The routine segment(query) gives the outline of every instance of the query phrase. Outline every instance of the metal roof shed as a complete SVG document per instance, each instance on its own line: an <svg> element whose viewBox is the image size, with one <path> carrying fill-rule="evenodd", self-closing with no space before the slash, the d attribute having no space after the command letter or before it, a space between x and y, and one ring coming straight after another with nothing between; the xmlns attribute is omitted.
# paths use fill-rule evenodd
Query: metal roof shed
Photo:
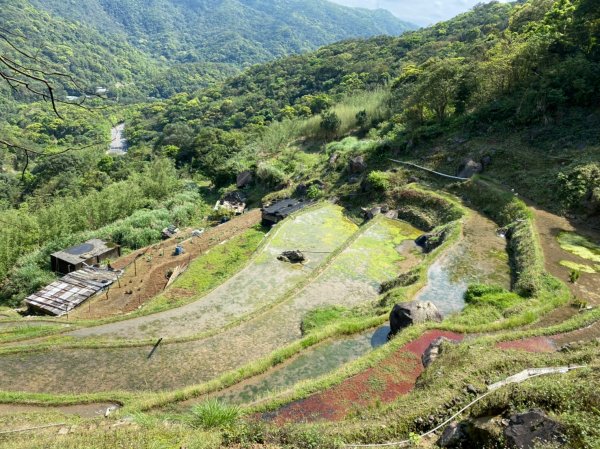
<svg viewBox="0 0 600 449"><path fill-rule="evenodd" d="M286 218L291 214L307 206L311 202L308 202L303 199L295 200L297 199L285 199L287 200L280 201L262 209L262 219L264 224L275 224Z"/></svg>
<svg viewBox="0 0 600 449"><path fill-rule="evenodd" d="M122 271L114 271L87 267L80 270L73 272L50 284L36 293L26 298L25 302L29 308L42 313L60 316L67 313L101 291L109 287L115 282L122 273Z"/></svg>
<svg viewBox="0 0 600 449"><path fill-rule="evenodd" d="M55 253L51 255L51 266L53 271L62 274L67 274L80 269L88 265L98 264L103 260L110 258L116 258L120 256L120 246L97 239L93 239L81 244Z"/></svg>

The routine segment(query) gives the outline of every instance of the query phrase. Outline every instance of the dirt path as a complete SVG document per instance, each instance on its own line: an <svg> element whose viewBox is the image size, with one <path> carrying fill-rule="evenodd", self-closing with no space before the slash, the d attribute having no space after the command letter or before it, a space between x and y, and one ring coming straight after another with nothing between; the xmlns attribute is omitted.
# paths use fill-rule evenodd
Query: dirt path
<svg viewBox="0 0 600 449"><path fill-rule="evenodd" d="M238 235L260 222L261 218L260 210L254 209L223 224L209 229L199 237L188 239L182 242L178 238L173 238L147 248L136 251L116 261L112 264L115 268L120 269L127 267L124 274L119 283L114 284L106 294L99 295L69 314L69 318L84 319L96 319L131 312L163 290L168 280L166 274L177 266L187 264L211 248L222 242ZM185 254L181 256L174 256L173 252L178 244L184 246ZM181 232L188 237L189 233ZM135 265L131 265L135 259Z"/></svg>

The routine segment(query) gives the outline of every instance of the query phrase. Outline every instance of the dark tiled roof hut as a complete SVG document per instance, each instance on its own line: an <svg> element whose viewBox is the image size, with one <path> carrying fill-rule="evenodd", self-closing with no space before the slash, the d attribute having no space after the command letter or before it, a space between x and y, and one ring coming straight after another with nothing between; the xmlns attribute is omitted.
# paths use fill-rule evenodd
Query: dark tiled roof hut
<svg viewBox="0 0 600 449"><path fill-rule="evenodd" d="M93 239L84 243L55 253L51 255L51 266L53 271L60 274L67 274L80 269L86 266L90 266L101 263L101 261L112 258L117 258L121 255L119 246L99 239Z"/></svg>
<svg viewBox="0 0 600 449"><path fill-rule="evenodd" d="M277 223L283 220L293 213L311 204L303 199L285 199L262 209L262 218L263 224L272 225Z"/></svg>

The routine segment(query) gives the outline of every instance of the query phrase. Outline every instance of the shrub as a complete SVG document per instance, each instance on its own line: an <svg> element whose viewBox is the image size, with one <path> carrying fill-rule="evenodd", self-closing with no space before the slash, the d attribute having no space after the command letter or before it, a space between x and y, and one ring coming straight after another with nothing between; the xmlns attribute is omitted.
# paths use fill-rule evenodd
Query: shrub
<svg viewBox="0 0 600 449"><path fill-rule="evenodd" d="M338 115L334 111L331 111L323 113L322 118L320 124L320 128L328 134L331 135L335 135L341 126L342 122Z"/></svg>
<svg viewBox="0 0 600 449"><path fill-rule="evenodd" d="M275 186L284 183L287 179L285 173L279 168L275 166L268 163L263 162L258 165L256 174L259 180L260 180L265 184L271 186Z"/></svg>
<svg viewBox="0 0 600 449"><path fill-rule="evenodd" d="M558 178L560 189L560 195L565 206L572 209L578 209L582 207L586 201L595 199L600 202L600 194L596 193L600 191L600 164L596 163L589 163L591 164L582 165L575 167L568 171L559 173Z"/></svg>
<svg viewBox="0 0 600 449"><path fill-rule="evenodd" d="M315 183L308 188L307 194L308 198L315 200L322 198L324 194L322 190Z"/></svg>
<svg viewBox="0 0 600 449"><path fill-rule="evenodd" d="M385 191L389 189L391 184L389 180L389 177L387 173L379 171L371 171L368 176L367 179L370 185L376 190L381 191Z"/></svg>
<svg viewBox="0 0 600 449"><path fill-rule="evenodd" d="M581 272L578 270L571 270L569 275L569 279L571 283L576 283L579 278L580 278Z"/></svg>

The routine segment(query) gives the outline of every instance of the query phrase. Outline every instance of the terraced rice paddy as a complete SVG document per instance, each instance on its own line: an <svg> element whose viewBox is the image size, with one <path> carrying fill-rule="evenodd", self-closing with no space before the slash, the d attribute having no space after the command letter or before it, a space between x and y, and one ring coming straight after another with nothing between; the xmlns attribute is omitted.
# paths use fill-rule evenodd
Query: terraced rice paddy
<svg viewBox="0 0 600 449"><path fill-rule="evenodd" d="M305 313L315 308L330 305L354 306L377 298L379 283L397 274L405 257L396 249L406 240L414 239L419 231L405 223L380 217L361 229L343 219L340 208L329 205L305 212L276 229L276 233L248 267L198 302L154 317L145 317L142 322L150 318L154 329L161 329L168 335L178 335L223 325L226 319L233 319L263 306L267 306L262 312L245 321L204 339L183 343L163 344L152 358L148 358L151 347L111 349L56 349L49 353L18 354L2 356L2 362L10 367L0 381L0 389L20 388L27 391L80 392L127 390L166 390L203 382L265 356L301 338L300 324ZM301 248L310 255L306 265L292 265L279 261L275 258L283 249ZM115 323L126 336L144 335L139 318L131 322ZM330 256L308 252L318 247L306 247L319 238L319 250L340 251ZM259 277L258 272L265 274L270 283ZM281 274L282 287L277 282L277 273ZM244 289L241 282L247 282L252 286ZM99 329L107 333L110 325ZM289 296L278 297L291 289ZM202 309L211 303L212 309ZM206 315L201 315L198 310L205 310Z"/></svg>
<svg viewBox="0 0 600 449"><path fill-rule="evenodd" d="M358 228L343 217L341 208L329 204L299 215L275 229L267 244L248 266L233 277L199 300L186 306L153 315L117 323L76 331L72 335L77 337L92 336L105 336L127 338L140 338L181 337L219 328L239 317L272 302L305 279L327 258L328 254L344 243ZM276 259L281 252L290 249L314 250L306 264L300 265L283 264Z"/></svg>
<svg viewBox="0 0 600 449"><path fill-rule="evenodd" d="M265 397L274 392L284 390L302 381L315 378L327 374L342 365L363 356L371 350L387 343L388 325L355 336L329 341L303 353L289 362L282 365L273 370L211 396L227 403L240 404L247 404ZM203 401L206 397L202 397L180 404L181 408L185 409L195 403Z"/></svg>
<svg viewBox="0 0 600 449"><path fill-rule="evenodd" d="M427 286L417 295L416 299L422 301L432 301L444 316L463 310L465 304L464 295L469 283L479 283L496 284L508 289L510 288L510 270L505 249L506 243L505 239L496 233L497 226L491 220L472 210L464 225L464 238L431 266L428 272L428 279Z"/></svg>

